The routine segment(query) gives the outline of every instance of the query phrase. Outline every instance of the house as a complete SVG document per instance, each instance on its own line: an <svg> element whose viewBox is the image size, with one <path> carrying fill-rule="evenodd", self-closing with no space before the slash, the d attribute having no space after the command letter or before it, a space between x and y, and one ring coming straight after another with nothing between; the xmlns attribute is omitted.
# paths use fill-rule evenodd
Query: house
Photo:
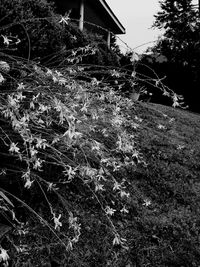
<svg viewBox="0 0 200 267"><path fill-rule="evenodd" d="M101 28L105 29L107 33L107 41L108 47L110 46L110 42L111 32L115 34L125 34L125 29L111 9L105 0L54 0L58 9L59 13L63 15L70 11L70 17L77 20L79 25L79 29L82 31L84 27L88 27L85 25L93 24L98 26Z"/></svg>

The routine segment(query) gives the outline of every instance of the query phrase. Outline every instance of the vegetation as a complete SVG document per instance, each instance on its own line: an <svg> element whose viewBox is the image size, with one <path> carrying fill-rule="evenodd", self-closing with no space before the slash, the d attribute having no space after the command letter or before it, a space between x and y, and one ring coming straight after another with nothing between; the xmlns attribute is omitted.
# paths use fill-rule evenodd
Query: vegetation
<svg viewBox="0 0 200 267"><path fill-rule="evenodd" d="M147 64L157 72L160 77L165 77L164 83L171 88L178 94L183 95L186 103L191 111L200 112L198 100L199 76L200 63L199 58L200 51L199 18L199 12L192 0L185 0L177 1L166 0L164 1L160 1L160 6L161 10L155 15L155 20L154 27L164 30L162 36L152 50L152 56L148 56L143 58L142 62ZM158 93L154 100L158 102L166 103Z"/></svg>
<svg viewBox="0 0 200 267"><path fill-rule="evenodd" d="M119 63L128 61L129 67L87 64L98 53L101 46L87 43L83 46L66 49L64 53L56 51L43 64L31 56L33 46L29 47L29 57L19 57L21 39L12 30L18 23L2 27L2 36L0 67L0 223L0 265L18 267L32 266L36 267L47 266L111 266L115 267L150 266L199 266L200 257L198 236L200 225L198 214L199 208L199 158L200 116L188 112L155 104L137 103L126 97L119 91L124 86L143 91L142 84L150 84L160 90L162 94L169 97L174 107L180 107L182 98L167 87L155 73L153 80L137 72L137 63L132 52L128 58L121 57ZM67 20L66 29L68 30L74 27ZM47 11L52 9L42 1ZM112 53L118 52L117 47L113 47ZM56 21L55 26L60 28L60 22ZM63 21L67 18L59 17Z"/></svg>
<svg viewBox="0 0 200 267"><path fill-rule="evenodd" d="M99 49L95 56L90 55L89 58L85 57L84 60L85 64L91 63L89 64L106 65L112 65L119 66L118 57L115 53L108 49L105 41L100 33L100 28L93 26L96 33L91 33L86 30L82 32L77 28L76 21L71 20L69 16L63 17L59 14L56 13L54 4L45 0L29 0L25 1L17 0L0 0L0 17L2 18L0 22L1 32L1 37L0 42L3 43L3 35L10 36L19 41L17 49L10 47L6 50L6 54L30 60L34 60L43 64L50 66L57 66L60 64L65 64L71 50L90 45ZM113 41L113 48L116 53L116 48Z"/></svg>

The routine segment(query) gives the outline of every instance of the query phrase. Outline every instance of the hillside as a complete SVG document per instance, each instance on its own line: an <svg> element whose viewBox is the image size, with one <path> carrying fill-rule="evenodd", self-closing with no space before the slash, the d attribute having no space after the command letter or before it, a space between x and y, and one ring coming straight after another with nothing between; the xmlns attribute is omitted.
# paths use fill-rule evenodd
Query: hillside
<svg viewBox="0 0 200 267"><path fill-rule="evenodd" d="M133 201L136 213L129 228L132 241L131 246L133 248L131 253L133 262L137 262L136 266L169 266L198 266L200 261L199 244L199 229L200 223L199 219L200 201L199 197L200 189L200 116L191 112L151 103L138 103L135 114L143 120L138 128L138 140L141 151L147 163L147 168L138 168L136 173L132 177L132 188L134 197ZM139 205L141 198L147 201L142 203L143 208Z"/></svg>
<svg viewBox="0 0 200 267"><path fill-rule="evenodd" d="M1 162L1 186L0 190L1 210L1 260L11 266L38 266L124 266L128 267L137 266L200 266L199 240L200 220L198 214L200 207L199 199L200 185L199 181L200 165L199 159L200 155L200 116L187 111L150 103L133 102L116 94L110 86L99 82L95 78L90 82L76 81L67 69L65 73L29 64L29 79L17 84L14 91L2 91L0 100L1 122Z"/></svg>
<svg viewBox="0 0 200 267"><path fill-rule="evenodd" d="M70 17L70 12L62 16L56 13L53 4L45 0L5 0L1 2L0 14L1 46L0 57L0 267L169 267L200 267L200 115L179 108L184 106L183 98L165 84L165 74L158 75L148 63L143 64L142 59L124 43L128 53L122 54L113 34L110 49L104 39L102 29L91 25L82 32ZM147 99L158 92L160 99L166 99L174 108L156 104L133 101L134 95L143 95ZM159 73L162 61L158 59ZM193 79L185 76L190 84Z"/></svg>

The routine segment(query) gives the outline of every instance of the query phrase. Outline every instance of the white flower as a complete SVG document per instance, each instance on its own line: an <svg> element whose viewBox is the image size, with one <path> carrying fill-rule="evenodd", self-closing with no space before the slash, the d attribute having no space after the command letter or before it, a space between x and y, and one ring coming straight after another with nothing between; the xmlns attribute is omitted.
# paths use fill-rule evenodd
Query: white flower
<svg viewBox="0 0 200 267"><path fill-rule="evenodd" d="M60 85L66 85L67 81L64 77L62 77L58 79L59 86Z"/></svg>
<svg viewBox="0 0 200 267"><path fill-rule="evenodd" d="M44 123L44 121L40 118L39 117L38 124L45 124ZM40 126L41 126L42 125L40 125Z"/></svg>
<svg viewBox="0 0 200 267"><path fill-rule="evenodd" d="M121 126L123 122L122 116L121 118L119 115L118 115L114 116L114 118L112 120L112 124L115 126Z"/></svg>
<svg viewBox="0 0 200 267"><path fill-rule="evenodd" d="M62 73L56 70L55 73L56 73L58 77L62 77L64 75Z"/></svg>
<svg viewBox="0 0 200 267"><path fill-rule="evenodd" d="M7 37L8 36L2 35L0 35L4 38L3 39L4 44L8 46L9 44L12 40Z"/></svg>
<svg viewBox="0 0 200 267"><path fill-rule="evenodd" d="M31 101L30 104L30 109L35 109L35 105L33 101Z"/></svg>
<svg viewBox="0 0 200 267"><path fill-rule="evenodd" d="M29 188L33 185L31 184L35 181L31 181L30 178L30 170L27 170L27 171L23 173L22 178L25 179L26 182L25 183L24 187L28 189L31 189Z"/></svg>
<svg viewBox="0 0 200 267"><path fill-rule="evenodd" d="M133 77L135 77L137 73L134 71L133 71L131 75L131 77L135 78Z"/></svg>
<svg viewBox="0 0 200 267"><path fill-rule="evenodd" d="M114 192L116 190L120 190L121 188L121 186L116 180L113 187Z"/></svg>
<svg viewBox="0 0 200 267"><path fill-rule="evenodd" d="M122 213L128 213L130 212L126 209L125 205L120 211Z"/></svg>
<svg viewBox="0 0 200 267"><path fill-rule="evenodd" d="M121 198L126 197L128 198L130 195L131 194L124 192L126 191L121 190L120 193Z"/></svg>
<svg viewBox="0 0 200 267"><path fill-rule="evenodd" d="M169 97L170 97L169 91L168 93L164 88L163 95Z"/></svg>
<svg viewBox="0 0 200 267"><path fill-rule="evenodd" d="M17 100L22 100L26 98L26 96L21 93L23 92L18 92L15 96Z"/></svg>
<svg viewBox="0 0 200 267"><path fill-rule="evenodd" d="M7 251L0 246L0 263L3 262L3 266L7 266L6 267L10 265L8 265L9 255L8 256Z"/></svg>
<svg viewBox="0 0 200 267"><path fill-rule="evenodd" d="M125 238L121 238L116 232L115 237L113 240L113 245L123 245L127 240Z"/></svg>
<svg viewBox="0 0 200 267"><path fill-rule="evenodd" d="M47 75L48 76L52 76L53 74L53 72L49 69L47 68L46 76Z"/></svg>
<svg viewBox="0 0 200 267"><path fill-rule="evenodd" d="M62 225L61 221L60 223L61 214L57 215L59 216L57 218L54 212L53 214L53 218L55 226L54 227L56 230L58 227L58 231Z"/></svg>
<svg viewBox="0 0 200 267"><path fill-rule="evenodd" d="M75 41L77 40L77 37L76 36L72 36L71 39Z"/></svg>
<svg viewBox="0 0 200 267"><path fill-rule="evenodd" d="M38 158L37 158L33 167L35 169L36 169L40 170L42 166L43 160L42 160Z"/></svg>
<svg viewBox="0 0 200 267"><path fill-rule="evenodd" d="M166 127L160 124L157 126L157 128L162 130L166 129Z"/></svg>
<svg viewBox="0 0 200 267"><path fill-rule="evenodd" d="M94 140L94 142L92 143L94 143L91 148L92 150L93 152L93 150L100 151L100 143Z"/></svg>
<svg viewBox="0 0 200 267"><path fill-rule="evenodd" d="M56 138L55 136L52 142L52 144L54 144L60 141L60 138L57 136Z"/></svg>
<svg viewBox="0 0 200 267"><path fill-rule="evenodd" d="M142 119L137 116L135 116L135 120L139 121L137 122L142 122L144 120Z"/></svg>
<svg viewBox="0 0 200 267"><path fill-rule="evenodd" d="M17 89L18 90L24 90L25 89L25 85L23 83L19 83Z"/></svg>
<svg viewBox="0 0 200 267"><path fill-rule="evenodd" d="M69 220L68 218L69 222L69 228L74 228L77 224L77 217L74 217L72 213L73 212L69 212Z"/></svg>
<svg viewBox="0 0 200 267"><path fill-rule="evenodd" d="M100 80L99 82L96 78L92 78L91 83L91 85L95 86L96 84L98 86L100 82Z"/></svg>
<svg viewBox="0 0 200 267"><path fill-rule="evenodd" d="M62 23L68 25L68 21L70 20L69 14L70 16L70 11L69 13L64 16L66 17L61 16L61 18L59 22L61 24Z"/></svg>
<svg viewBox="0 0 200 267"><path fill-rule="evenodd" d="M69 239L66 249L67 251L71 251L73 249L73 245L71 241Z"/></svg>
<svg viewBox="0 0 200 267"><path fill-rule="evenodd" d="M27 171L23 173L22 178L25 179L25 180L30 179L30 170L28 169Z"/></svg>
<svg viewBox="0 0 200 267"><path fill-rule="evenodd" d="M121 136L118 135L118 141L115 143L118 145L118 149L121 150L122 150L123 145Z"/></svg>
<svg viewBox="0 0 200 267"><path fill-rule="evenodd" d="M122 242L120 242L120 237L116 235L114 239L113 240L113 245L118 245Z"/></svg>
<svg viewBox="0 0 200 267"><path fill-rule="evenodd" d="M37 143L36 144L36 148L38 148L45 149L47 145L47 143L46 139L43 139L39 137L40 138L36 138Z"/></svg>
<svg viewBox="0 0 200 267"><path fill-rule="evenodd" d="M185 148L185 146L183 145L178 145L177 150L181 150Z"/></svg>
<svg viewBox="0 0 200 267"><path fill-rule="evenodd" d="M104 137L108 137L109 135L107 129L103 128L105 129L102 129L101 131L104 136Z"/></svg>
<svg viewBox="0 0 200 267"><path fill-rule="evenodd" d="M138 61L139 59L139 55L137 53L133 52L132 53L130 60L132 62Z"/></svg>
<svg viewBox="0 0 200 267"><path fill-rule="evenodd" d="M20 102L15 98L13 98L10 94L8 97L8 102L10 106L15 107L16 107L18 102Z"/></svg>
<svg viewBox="0 0 200 267"><path fill-rule="evenodd" d="M58 190L58 188L56 188L56 185L52 183L48 183L48 186L47 191Z"/></svg>
<svg viewBox="0 0 200 267"><path fill-rule="evenodd" d="M6 175L6 169L1 169L0 175Z"/></svg>
<svg viewBox="0 0 200 267"><path fill-rule="evenodd" d="M67 167L65 171L64 170L64 175L65 173L68 177L68 181L71 181L74 177L76 174L76 172L77 168L74 168L74 169L69 165L67 165Z"/></svg>
<svg viewBox="0 0 200 267"><path fill-rule="evenodd" d="M105 209L106 214L112 216L116 210L111 208L110 208L108 205Z"/></svg>
<svg viewBox="0 0 200 267"><path fill-rule="evenodd" d="M5 79L0 72L0 84L4 82L5 80Z"/></svg>
<svg viewBox="0 0 200 267"><path fill-rule="evenodd" d="M99 183L96 183L95 186L95 192L99 191L103 191L106 189L102 188L105 186Z"/></svg>
<svg viewBox="0 0 200 267"><path fill-rule="evenodd" d="M94 120L98 120L99 117L95 111L93 114L92 112L92 119Z"/></svg>
<svg viewBox="0 0 200 267"><path fill-rule="evenodd" d="M147 207L151 205L152 204L150 200L146 199L145 199L143 204L142 205Z"/></svg>
<svg viewBox="0 0 200 267"><path fill-rule="evenodd" d="M19 153L19 148L17 147L17 143L16 145L13 141L10 146L9 152L14 153Z"/></svg>
<svg viewBox="0 0 200 267"><path fill-rule="evenodd" d="M15 250L16 249L18 253L23 253L28 251L28 246L26 245L21 245L19 246L15 246Z"/></svg>
<svg viewBox="0 0 200 267"><path fill-rule="evenodd" d="M58 78L57 77L53 75L52 78L54 83L57 83L58 82Z"/></svg>
<svg viewBox="0 0 200 267"><path fill-rule="evenodd" d="M139 152L140 151L134 150L132 154L132 158L137 158L138 160L139 156Z"/></svg>
<svg viewBox="0 0 200 267"><path fill-rule="evenodd" d="M113 76L119 78L120 77L120 73L114 69L111 71L111 76Z"/></svg>
<svg viewBox="0 0 200 267"><path fill-rule="evenodd" d="M86 101L83 106L80 110L82 112L87 112L88 104Z"/></svg>
<svg viewBox="0 0 200 267"><path fill-rule="evenodd" d="M31 189L29 188L33 185L31 184L35 181L31 181L30 179L27 179L25 184L24 187L28 189Z"/></svg>
<svg viewBox="0 0 200 267"><path fill-rule="evenodd" d="M31 146L29 152L30 150L31 157L33 157L37 155L38 153L38 152L35 148Z"/></svg>
<svg viewBox="0 0 200 267"><path fill-rule="evenodd" d="M39 109L41 112L45 112L48 111L48 106L44 105L40 103L39 104Z"/></svg>
<svg viewBox="0 0 200 267"><path fill-rule="evenodd" d="M73 50L72 51L72 56L75 57L77 53L77 51Z"/></svg>
<svg viewBox="0 0 200 267"><path fill-rule="evenodd" d="M136 129L141 126L137 123L133 122L131 122L131 126L135 129Z"/></svg>

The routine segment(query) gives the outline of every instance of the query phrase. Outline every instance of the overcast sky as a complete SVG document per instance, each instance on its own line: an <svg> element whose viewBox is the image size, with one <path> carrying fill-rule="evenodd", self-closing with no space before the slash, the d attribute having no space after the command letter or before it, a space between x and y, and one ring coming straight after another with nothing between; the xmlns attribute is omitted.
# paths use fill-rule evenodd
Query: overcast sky
<svg viewBox="0 0 200 267"><path fill-rule="evenodd" d="M160 9L159 0L106 0L107 2L126 30L126 35L119 35L119 37L133 49L143 44L148 42L152 42L157 40L158 36L162 34L162 32L156 29L154 31L151 27L154 21L154 16ZM149 44L139 47L135 51L139 53L145 51L147 47L153 44ZM198 0L192 0L193 4L198 4ZM125 46L120 42L118 42L123 51L125 51L121 45Z"/></svg>
<svg viewBox="0 0 200 267"><path fill-rule="evenodd" d="M151 29L154 19L153 15L155 15L159 9L159 5L158 0L106 0L108 4L111 8L122 24L126 29L126 34L118 36L124 41L132 48L134 48L148 42L155 41L161 33L157 30ZM147 47L147 45L143 46L144 47L137 48L136 52L143 52Z"/></svg>

